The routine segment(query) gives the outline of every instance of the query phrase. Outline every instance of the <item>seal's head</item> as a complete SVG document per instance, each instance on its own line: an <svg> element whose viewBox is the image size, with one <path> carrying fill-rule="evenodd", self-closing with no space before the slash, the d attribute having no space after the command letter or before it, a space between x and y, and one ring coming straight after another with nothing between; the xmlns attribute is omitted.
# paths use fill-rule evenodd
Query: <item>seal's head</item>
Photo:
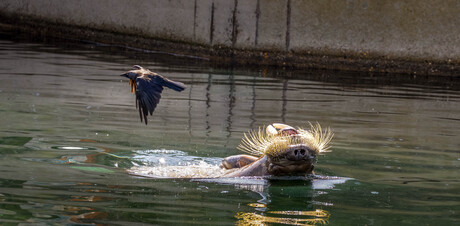
<svg viewBox="0 0 460 226"><path fill-rule="evenodd" d="M304 175L312 173L317 156L319 153L327 151L329 142L334 134L327 129L323 131L319 124L314 125L310 124L311 129L307 130L300 128L296 129L290 126L282 124L272 124L264 129L260 129L256 132L253 131L246 134L239 147L240 150L247 152L253 155L261 156L266 155L268 158L267 165L268 173L272 175Z"/></svg>

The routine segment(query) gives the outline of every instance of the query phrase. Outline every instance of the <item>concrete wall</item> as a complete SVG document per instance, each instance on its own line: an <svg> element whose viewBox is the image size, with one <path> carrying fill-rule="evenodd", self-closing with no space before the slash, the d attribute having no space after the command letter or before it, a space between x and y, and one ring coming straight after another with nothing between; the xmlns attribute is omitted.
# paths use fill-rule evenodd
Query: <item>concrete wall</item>
<svg viewBox="0 0 460 226"><path fill-rule="evenodd" d="M17 14L41 18L48 21L124 33L140 34L149 37L213 46L219 45L232 48L245 49L289 51L293 52L337 55L371 55L383 57L451 61L458 61L460 57L460 1L456 0L291 0L78 0L1 0L0 5L0 14Z"/></svg>

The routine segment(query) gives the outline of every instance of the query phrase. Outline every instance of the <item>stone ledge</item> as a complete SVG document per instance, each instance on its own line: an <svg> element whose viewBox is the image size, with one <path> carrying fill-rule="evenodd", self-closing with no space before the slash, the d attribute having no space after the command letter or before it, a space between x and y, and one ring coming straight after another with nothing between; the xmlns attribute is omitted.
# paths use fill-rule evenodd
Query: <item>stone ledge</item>
<svg viewBox="0 0 460 226"><path fill-rule="evenodd" d="M454 60L438 61L419 59L395 58L368 53L337 52L331 51L327 53L323 50L302 52L288 51L264 51L253 49L244 49L234 48L218 45L209 46L149 36L141 33L137 34L129 33L125 34L79 26L53 23L41 18L19 15L0 15L1 22L0 26L1 30L13 32L28 33L33 38L45 38L66 39L97 42L120 47L167 52L184 55L199 59L208 60L212 63L218 65L251 66L270 66L300 69L306 68L336 70L368 72L377 73L396 73L422 75L460 76L460 59Z"/></svg>

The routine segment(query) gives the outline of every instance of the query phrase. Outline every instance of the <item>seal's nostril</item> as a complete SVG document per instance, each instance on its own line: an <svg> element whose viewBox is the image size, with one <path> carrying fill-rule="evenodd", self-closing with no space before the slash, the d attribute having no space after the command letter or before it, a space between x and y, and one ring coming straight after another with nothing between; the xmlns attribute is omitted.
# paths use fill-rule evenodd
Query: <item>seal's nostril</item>
<svg viewBox="0 0 460 226"><path fill-rule="evenodd" d="M307 150L301 149L300 152L301 155L305 155L306 151Z"/></svg>
<svg viewBox="0 0 460 226"><path fill-rule="evenodd" d="M294 155L297 156L299 151L298 150L294 150Z"/></svg>

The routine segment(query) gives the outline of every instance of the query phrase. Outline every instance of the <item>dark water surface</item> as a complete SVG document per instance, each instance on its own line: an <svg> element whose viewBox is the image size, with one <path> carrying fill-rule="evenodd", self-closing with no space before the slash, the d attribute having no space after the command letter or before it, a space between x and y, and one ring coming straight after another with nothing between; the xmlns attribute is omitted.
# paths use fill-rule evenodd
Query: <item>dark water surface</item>
<svg viewBox="0 0 460 226"><path fill-rule="evenodd" d="M397 225L458 225L460 220L460 79L415 78L397 75L360 75L341 72L225 69L211 68L201 61L162 54L146 54L88 44L68 46L36 44L2 39L0 46L0 224L139 225L143 224L170 225L199 224L205 225L264 224ZM310 121L333 129L332 152L319 157L315 172L322 177L309 180L225 180L155 179L130 175L125 171L134 166L162 164L216 164L225 156L240 153L236 148L244 132L275 122L283 122L295 126L305 126ZM135 64L143 65L172 79L184 82L189 87L182 93L166 90L148 126L141 123L127 81L118 76Z"/></svg>

